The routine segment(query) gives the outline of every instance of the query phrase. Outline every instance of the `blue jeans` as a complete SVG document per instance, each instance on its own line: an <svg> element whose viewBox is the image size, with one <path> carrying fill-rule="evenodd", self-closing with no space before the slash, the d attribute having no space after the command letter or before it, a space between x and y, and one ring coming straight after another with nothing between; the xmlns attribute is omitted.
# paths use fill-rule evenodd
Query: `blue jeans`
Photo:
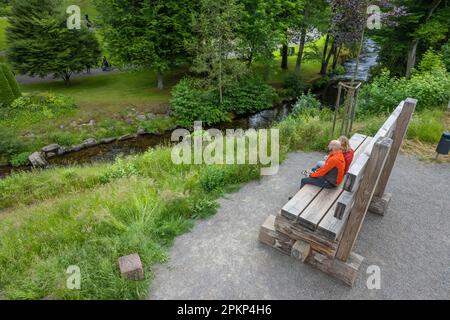
<svg viewBox="0 0 450 320"><path fill-rule="evenodd" d="M335 186L322 177L316 178L309 177L307 178L303 178L301 181L301 185L300 189L304 187L304 185L311 184L309 185L314 185L319 187L324 188L330 189L335 187Z"/></svg>
<svg viewBox="0 0 450 320"><path fill-rule="evenodd" d="M314 172L316 171L320 168L324 166L325 162L326 161L318 161L316 165L310 170Z"/></svg>

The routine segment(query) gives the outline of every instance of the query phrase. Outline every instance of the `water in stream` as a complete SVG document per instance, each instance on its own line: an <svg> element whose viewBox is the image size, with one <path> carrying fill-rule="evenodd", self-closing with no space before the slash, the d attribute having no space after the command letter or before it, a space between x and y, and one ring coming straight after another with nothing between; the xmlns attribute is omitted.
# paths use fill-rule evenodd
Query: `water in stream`
<svg viewBox="0 0 450 320"><path fill-rule="evenodd" d="M119 156L123 156L145 152L149 148L170 143L170 132L160 135L141 135L133 139L122 141L116 141L112 143L100 145L50 159L49 162L51 166L62 166L74 164L81 164L99 162L111 162ZM292 103L285 103L285 104L251 115L239 117L228 123L223 123L216 127L222 130L230 128L236 129L240 128L245 130L251 128L257 129L270 127L274 123L280 121L287 117L293 109ZM342 75L334 77L326 87L316 94L324 105L333 106L336 98L338 82L348 80L352 78L356 64L356 59L353 59L344 64L346 72ZM364 46L361 54L357 76L357 79L361 81L367 81L370 68L377 63L378 51L378 47L374 41L370 39L365 39ZM0 167L0 178L5 176L11 173L13 169L11 166ZM23 167L18 170L30 170L30 167Z"/></svg>

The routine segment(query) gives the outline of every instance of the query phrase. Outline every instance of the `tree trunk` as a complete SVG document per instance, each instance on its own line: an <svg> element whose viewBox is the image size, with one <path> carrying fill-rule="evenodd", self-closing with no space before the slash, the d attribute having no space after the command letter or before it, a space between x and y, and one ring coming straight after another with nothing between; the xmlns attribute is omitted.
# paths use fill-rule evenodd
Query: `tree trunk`
<svg viewBox="0 0 450 320"><path fill-rule="evenodd" d="M283 44L282 49L282 56L281 69L286 70L288 69L288 46L287 44Z"/></svg>
<svg viewBox="0 0 450 320"><path fill-rule="evenodd" d="M327 73L328 66L332 55L335 49L335 44L333 40L333 43L326 59L325 62L322 67L321 74L321 75L325 76Z"/></svg>
<svg viewBox="0 0 450 320"><path fill-rule="evenodd" d="M419 39L414 39L411 43L408 52L407 62L406 73L406 78L410 78L412 71L413 68L415 67L416 59L417 48L419 43ZM426 18L424 23L426 23L429 21L437 7L441 4L442 0L434 0Z"/></svg>
<svg viewBox="0 0 450 320"><path fill-rule="evenodd" d="M334 55L332 69L334 72L335 70L336 69L340 54L342 47L342 45L340 45L339 48L335 47L335 51L333 55Z"/></svg>
<svg viewBox="0 0 450 320"><path fill-rule="evenodd" d="M328 49L330 38L330 36L328 32L327 34L324 47L322 59L321 68L320 74L323 75L327 74L326 73L327 66L326 65L326 60Z"/></svg>
<svg viewBox="0 0 450 320"><path fill-rule="evenodd" d="M157 87L159 90L163 90L164 88L164 80L162 71L159 68L157 71Z"/></svg>
<svg viewBox="0 0 450 320"><path fill-rule="evenodd" d="M410 79L411 74L416 62L416 54L419 41L418 39L415 39L410 45L408 52L408 57L406 71L406 78Z"/></svg>
<svg viewBox="0 0 450 320"><path fill-rule="evenodd" d="M62 77L64 82L66 86L70 86L70 82L71 72L65 71L62 73Z"/></svg>
<svg viewBox="0 0 450 320"><path fill-rule="evenodd" d="M301 36L299 49L297 58L296 63L295 72L295 76L299 78L300 74L304 49L306 41L306 35L307 31L306 28L303 28L301 32L302 34Z"/></svg>

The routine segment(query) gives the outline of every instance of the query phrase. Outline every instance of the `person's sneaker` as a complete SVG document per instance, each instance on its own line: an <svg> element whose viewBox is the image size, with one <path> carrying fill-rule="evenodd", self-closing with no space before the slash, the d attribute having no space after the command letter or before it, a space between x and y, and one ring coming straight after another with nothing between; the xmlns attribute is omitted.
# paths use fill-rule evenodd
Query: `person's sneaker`
<svg viewBox="0 0 450 320"><path fill-rule="evenodd" d="M306 177L308 177L310 174L309 170L306 170L306 169L302 171L301 174Z"/></svg>

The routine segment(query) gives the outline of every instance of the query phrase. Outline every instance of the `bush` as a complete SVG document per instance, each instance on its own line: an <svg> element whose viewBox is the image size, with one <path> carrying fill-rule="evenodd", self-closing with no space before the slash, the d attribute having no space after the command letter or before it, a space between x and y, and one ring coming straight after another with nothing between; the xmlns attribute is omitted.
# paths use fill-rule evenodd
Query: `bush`
<svg viewBox="0 0 450 320"><path fill-rule="evenodd" d="M221 189L225 184L225 171L220 168L221 167L215 166L207 166L202 172L199 179L200 184L203 190L207 191L208 192L215 191Z"/></svg>
<svg viewBox="0 0 450 320"><path fill-rule="evenodd" d="M15 167L18 167L27 165L29 162L28 158L29 158L30 153L28 152L23 152L13 156L10 161L11 165Z"/></svg>
<svg viewBox="0 0 450 320"><path fill-rule="evenodd" d="M150 134L163 133L168 130L174 129L176 127L172 118L168 117L160 117L149 120L141 121L140 125L146 132Z"/></svg>
<svg viewBox="0 0 450 320"><path fill-rule="evenodd" d="M411 79L390 77L390 72L385 69L380 75L376 77L372 83L366 85L362 88L358 99L360 108L359 112L373 114L382 112L389 113L397 106L399 102L409 97L417 99L418 103L417 109L420 110L427 108L433 108L448 102L450 95L450 77L448 73L443 70L435 70L432 72L418 72L414 73Z"/></svg>
<svg viewBox="0 0 450 320"><path fill-rule="evenodd" d="M450 39L446 44L442 46L441 50L441 54L443 62L448 72L449 71L450 73Z"/></svg>
<svg viewBox="0 0 450 320"><path fill-rule="evenodd" d="M428 49L424 55L418 67L418 69L420 73L432 72L441 72L446 69L441 55L437 53L433 50L432 49Z"/></svg>
<svg viewBox="0 0 450 320"><path fill-rule="evenodd" d="M17 154L23 150L23 145L18 138L15 132L14 133L11 129L1 126L0 127L0 158L4 159L9 160L11 155Z"/></svg>
<svg viewBox="0 0 450 320"><path fill-rule="evenodd" d="M272 108L278 97L274 89L269 85L264 82L262 78L256 75L250 74L242 77L237 81L225 90L224 101L224 105L227 110L234 113L239 114L254 113L262 110Z"/></svg>
<svg viewBox="0 0 450 320"><path fill-rule="evenodd" d="M209 125L221 122L229 119L227 113L224 109L219 107L216 101L218 101L217 94L211 89L207 87L205 88L199 80L184 78L172 89L172 97L170 101L172 113L176 118L179 125L186 127L192 127L195 121L202 121Z"/></svg>
<svg viewBox="0 0 450 320"><path fill-rule="evenodd" d="M306 90L307 86L302 77L292 74L285 79L285 85L284 83L285 90L285 94L289 97L296 98L303 94Z"/></svg>
<svg viewBox="0 0 450 320"><path fill-rule="evenodd" d="M19 95L17 94L18 88L16 89L13 84L17 85L14 78L11 73L10 69L4 64L0 64L0 107L4 108L9 106Z"/></svg>
<svg viewBox="0 0 450 320"><path fill-rule="evenodd" d="M297 100L297 101L294 105L292 113L293 115L297 115L306 113L310 113L316 111L320 109L321 105L320 101L309 91L306 95L302 94Z"/></svg>
<svg viewBox="0 0 450 320"><path fill-rule="evenodd" d="M51 136L51 141L58 144L62 146L70 146L75 144L79 142L79 140L76 135L71 133L72 132L59 131L61 132L54 132Z"/></svg>

